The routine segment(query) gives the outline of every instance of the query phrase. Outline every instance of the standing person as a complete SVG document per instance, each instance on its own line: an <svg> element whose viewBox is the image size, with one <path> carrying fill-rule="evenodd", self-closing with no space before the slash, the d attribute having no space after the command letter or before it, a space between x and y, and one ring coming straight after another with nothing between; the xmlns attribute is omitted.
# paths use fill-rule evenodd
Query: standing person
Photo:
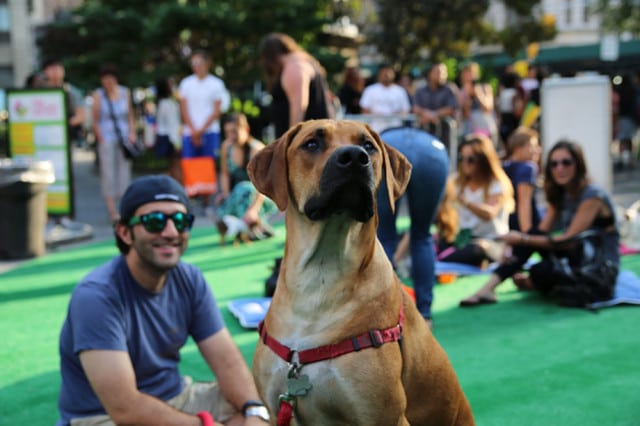
<svg viewBox="0 0 640 426"><path fill-rule="evenodd" d="M79 135L85 120L85 110L82 95L79 90L69 83L65 81L65 69L62 63L59 59L53 58L46 60L43 64L43 68L44 86L52 88L60 88L64 90L65 96L65 101L67 113L67 123L71 142L75 142Z"/></svg>
<svg viewBox="0 0 640 426"><path fill-rule="evenodd" d="M459 80L460 80L459 102L462 112L463 123L462 124L462 136L475 133L481 134L490 138L494 144L494 148L498 146L498 130L495 112L493 89L488 83L485 83L480 80L480 68L477 63L473 62L464 66L460 72Z"/></svg>
<svg viewBox="0 0 640 426"><path fill-rule="evenodd" d="M182 157L186 159L197 157L211 157L214 161L207 166L213 169L205 171L202 175L209 177L215 169L215 162L219 157L219 153L221 138L220 117L228 107L230 102L229 95L223 81L210 73L211 61L207 54L201 51L197 51L191 54L190 63L193 73L182 80L179 85L179 93L180 107L183 124ZM214 182L194 182L193 185L185 180L189 196L200 196L203 207L207 210L209 204L208 197L216 192L216 184L217 178L214 173L213 178Z"/></svg>
<svg viewBox="0 0 640 426"><path fill-rule="evenodd" d="M361 74L360 70L355 66L350 66L345 69L343 83L338 94L341 104L344 109L345 114L361 114L360 100L364 87L365 81Z"/></svg>
<svg viewBox="0 0 640 426"><path fill-rule="evenodd" d="M268 414L260 401L250 372L224 324L220 310L210 288L199 269L180 260L187 247L190 229L194 219L188 208L189 201L181 185L167 175L149 175L134 180L125 192L120 209L120 219L114 229L116 242L121 254L88 274L73 291L60 336L61 388L59 399L59 426L72 424L82 426L125 424L148 425L214 425L213 417L218 424L256 426L268 423ZM202 355L218 382L194 382L188 377L181 377L178 369L180 350L191 335Z"/></svg>
<svg viewBox="0 0 640 426"><path fill-rule="evenodd" d="M93 93L92 115L93 131L96 139L99 163L101 190L110 220L115 223L119 217L117 205L131 179L132 161L124 156L122 145L125 138L130 142L135 142L136 136L130 90L119 84L115 66L108 64L102 67L100 71L100 79L101 87Z"/></svg>
<svg viewBox="0 0 640 426"><path fill-rule="evenodd" d="M498 95L498 107L500 120L499 131L501 142L506 146L508 143L510 135L515 131L519 124L525 105L525 93L520 84L520 77L514 72L507 72L502 77Z"/></svg>
<svg viewBox="0 0 640 426"><path fill-rule="evenodd" d="M365 87L360 102L363 114L370 114L391 116L409 113L411 109L411 103L407 91L401 86L395 83L395 72L391 64L380 64L378 72L378 82ZM402 119L391 117L389 119L377 118L371 121L370 125L376 132L381 132L385 129L389 128L402 126Z"/></svg>
<svg viewBox="0 0 640 426"><path fill-rule="evenodd" d="M246 115L239 113L232 113L224 121L224 126L225 139L222 144L220 163L220 191L216 196L216 222L221 238L221 243L224 243L225 235L233 226L231 222L241 220L246 227L249 239L260 239L270 237L273 233L267 221L269 215L278 211L274 202L256 190L248 175L247 166L251 158L266 146L262 142L251 137L249 124Z"/></svg>
<svg viewBox="0 0 640 426"><path fill-rule="evenodd" d="M571 290L582 290L582 304L611 299L613 293L620 264L619 249L619 235L616 225L614 204L610 195L602 188L590 182L583 153L579 145L571 141L561 140L552 147L547 156L544 174L544 189L548 205L545 215L539 224L540 235L532 235L519 231L512 231L501 237L507 244L529 250L529 252L539 251L544 259L531 267L528 279L520 284L521 289L536 289L545 294L556 292L557 297L568 289L563 287L566 283L558 281L553 272L552 261L547 256L547 250L554 248L555 244L571 238L586 230L595 230L602 234L603 257L598 265L591 265L597 271L588 284L582 276L578 275L578 281L571 284ZM473 306L496 303L495 289L502 282L496 279L491 279L472 296L462 301L460 306ZM559 230L559 234L550 234L555 229ZM500 269L509 267L502 264Z"/></svg>
<svg viewBox="0 0 640 426"><path fill-rule="evenodd" d="M411 258L411 275L418 310L430 326L432 325L431 307L433 298L433 288L435 281L435 253L430 228L434 220L435 214L445 189L449 166L448 154L443 144L428 133L414 128L407 127L387 130L381 134L382 140L405 155L412 166L411 177L404 196L408 201L410 220L410 233L409 242ZM397 205L394 214L389 203L388 190L383 179L377 196L378 208L378 236L389 259L393 262L399 240L396 225Z"/></svg>
<svg viewBox="0 0 640 426"><path fill-rule="evenodd" d="M154 146L154 150L157 157L162 158L166 158L168 162L168 175L180 182L182 181L182 176L180 162L180 148L181 144L180 133L180 109L178 104L173 95L174 91L169 78L160 78L155 82L156 100L157 104L156 111L156 138Z"/></svg>
<svg viewBox="0 0 640 426"><path fill-rule="evenodd" d="M328 85L326 81L326 72L319 62L299 45L288 35L280 33L270 33L261 40L259 47L260 61L264 70L267 82L267 86L273 98L271 106L271 117L275 126L275 135L277 139L292 126L302 121L313 119L333 118L333 114Z"/></svg>
<svg viewBox="0 0 640 426"><path fill-rule="evenodd" d="M509 228L508 222L509 214L513 211L514 203L512 184L504 171L492 142L486 135L470 135L460 145L458 151L458 172L450 177L454 183L457 196L457 209L459 217L459 233L455 243L455 251L445 256L440 257L440 261L462 263L481 267L487 260L496 261L503 257L504 243L495 241L495 237L505 234Z"/></svg>
<svg viewBox="0 0 640 426"><path fill-rule="evenodd" d="M28 75L25 80L24 88L33 89L41 88L46 87L46 81L42 74L35 72Z"/></svg>
<svg viewBox="0 0 640 426"><path fill-rule="evenodd" d="M427 84L416 91L413 100L413 111L417 116L419 125L432 134L436 135L443 141L448 142L450 129L442 124L443 119L448 118L455 118L458 108L458 101L455 92L447 82L448 73L445 63L435 63L429 69L427 75Z"/></svg>
<svg viewBox="0 0 640 426"><path fill-rule="evenodd" d="M615 170L621 170L626 167L633 168L634 164L632 153L632 140L636 132L637 127L638 113L636 97L636 88L634 84L632 75L628 73L624 75L621 84L613 86L618 98L616 120L613 127L617 130L615 137L619 144L619 158L615 165Z"/></svg>

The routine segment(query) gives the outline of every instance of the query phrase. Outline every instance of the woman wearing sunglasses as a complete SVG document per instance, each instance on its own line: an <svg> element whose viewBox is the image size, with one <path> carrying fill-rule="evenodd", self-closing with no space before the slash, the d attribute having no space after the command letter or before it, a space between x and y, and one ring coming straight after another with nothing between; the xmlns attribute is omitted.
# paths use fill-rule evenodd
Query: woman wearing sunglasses
<svg viewBox="0 0 640 426"><path fill-rule="evenodd" d="M604 255L599 265L592 265L603 279L598 279L604 285L589 289L589 301L609 300L612 296L619 267L619 235L616 227L614 204L610 195L602 188L590 182L582 149L577 143L563 140L556 143L551 149L548 154L544 171L544 190L548 205L545 215L539 225L540 235L532 235L518 231L511 231L502 237L503 241L512 246L528 249L528 256L537 250L544 257L541 262L531 267L528 279L522 280L519 286L522 289L536 289L547 294L553 292L560 283L554 274L553 261L548 256L549 251L556 248L559 244L587 230L598 231L602 237L601 242ZM503 279L491 279L472 296L461 302L461 306L473 306L496 302L495 289ZM503 264L496 270L499 277L499 271L509 269L509 265ZM551 233L559 229L559 233Z"/></svg>
<svg viewBox="0 0 640 426"><path fill-rule="evenodd" d="M486 135L472 134L461 143L458 150L458 172L449 178L453 180L457 198L457 209L459 220L459 232L453 245L439 248L438 259L443 262L453 262L481 266L487 261L497 261L502 255L505 245L494 238L508 232L508 217L514 206L512 184L503 169L492 142Z"/></svg>

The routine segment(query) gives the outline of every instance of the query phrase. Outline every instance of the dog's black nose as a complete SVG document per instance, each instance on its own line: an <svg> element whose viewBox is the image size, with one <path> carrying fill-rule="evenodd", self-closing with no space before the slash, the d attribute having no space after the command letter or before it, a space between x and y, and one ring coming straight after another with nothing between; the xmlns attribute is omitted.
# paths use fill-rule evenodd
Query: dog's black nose
<svg viewBox="0 0 640 426"><path fill-rule="evenodd" d="M338 166L348 168L358 168L367 167L369 164L370 158L368 154L362 147L358 146L349 146L340 148L336 151L337 161Z"/></svg>

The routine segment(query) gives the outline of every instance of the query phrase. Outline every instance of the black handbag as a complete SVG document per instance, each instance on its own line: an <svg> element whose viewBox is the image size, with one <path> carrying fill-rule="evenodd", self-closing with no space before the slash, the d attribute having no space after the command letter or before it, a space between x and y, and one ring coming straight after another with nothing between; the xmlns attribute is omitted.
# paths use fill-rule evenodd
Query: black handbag
<svg viewBox="0 0 640 426"><path fill-rule="evenodd" d="M549 252L548 259L550 270L549 294L559 305L574 307L584 307L596 301L608 300L612 297L618 272L618 266L606 259L603 243L603 232L595 230L586 230L568 239L554 242L554 246Z"/></svg>
<svg viewBox="0 0 640 426"><path fill-rule="evenodd" d="M120 146L125 157L130 160L141 156L146 151L146 147L144 145L141 141L137 139L133 142L129 141L128 138L124 138L119 127L118 128L117 121L113 108L113 105L105 90L102 90L104 96L107 101L109 109L109 114L114 126L117 138Z"/></svg>

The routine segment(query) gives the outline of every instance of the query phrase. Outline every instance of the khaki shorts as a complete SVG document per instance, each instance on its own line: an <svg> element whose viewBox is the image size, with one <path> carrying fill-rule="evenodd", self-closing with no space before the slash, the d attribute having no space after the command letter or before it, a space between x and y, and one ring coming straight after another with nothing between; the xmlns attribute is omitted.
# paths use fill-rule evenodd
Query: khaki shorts
<svg viewBox="0 0 640 426"><path fill-rule="evenodd" d="M198 412L203 411L208 411L214 417L216 425L223 424L236 414L237 410L222 395L216 382L193 382L192 377L185 376L183 379L184 387L182 392L175 397L167 401L168 404L180 411L194 415ZM115 426L108 415L95 415L97 416L84 417L71 420L70 424L73 426Z"/></svg>

